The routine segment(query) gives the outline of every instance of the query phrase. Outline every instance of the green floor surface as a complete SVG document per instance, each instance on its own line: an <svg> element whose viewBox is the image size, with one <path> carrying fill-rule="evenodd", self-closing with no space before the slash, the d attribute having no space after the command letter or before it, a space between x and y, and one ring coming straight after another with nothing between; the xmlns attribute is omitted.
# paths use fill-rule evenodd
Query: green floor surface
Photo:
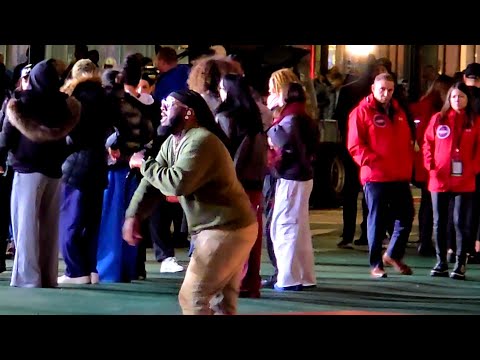
<svg viewBox="0 0 480 360"><path fill-rule="evenodd" d="M331 244L316 252L316 268L318 285L316 289L299 292L279 293L269 290L262 290L262 299L239 299L239 314L263 314L308 313L331 311L376 311L405 314L480 314L480 265L468 266L467 281L457 281L447 278L430 278L429 271L434 262L434 258L424 258L414 255L413 249L409 249L408 263L413 267L414 276L400 276L390 269L388 279L370 279L368 273L366 250L337 250ZM21 289L9 287L10 271L0 274L0 314L108 314L117 315L140 314L181 314L176 297L183 278L183 273L175 274L160 274L158 264L153 261L151 252L147 265L148 277L146 281L138 281L128 284L70 285L57 289ZM271 268L265 255L262 267L263 276L271 273ZM177 252L180 263L186 264L188 260L184 249Z"/></svg>

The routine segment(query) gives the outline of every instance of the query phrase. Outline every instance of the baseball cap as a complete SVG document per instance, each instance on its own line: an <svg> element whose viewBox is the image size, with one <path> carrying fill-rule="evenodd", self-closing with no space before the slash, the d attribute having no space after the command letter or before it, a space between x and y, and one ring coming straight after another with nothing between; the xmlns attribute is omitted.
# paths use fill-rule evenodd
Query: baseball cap
<svg viewBox="0 0 480 360"><path fill-rule="evenodd" d="M33 66L32 64L30 64L26 65L26 66L22 68L21 73L21 78L23 78L29 76Z"/></svg>
<svg viewBox="0 0 480 360"><path fill-rule="evenodd" d="M470 63L466 68L464 71L464 74L466 78L474 79L479 78L480 78L480 63Z"/></svg>
<svg viewBox="0 0 480 360"><path fill-rule="evenodd" d="M105 65L116 66L117 64L116 60L112 57L107 57L105 60Z"/></svg>

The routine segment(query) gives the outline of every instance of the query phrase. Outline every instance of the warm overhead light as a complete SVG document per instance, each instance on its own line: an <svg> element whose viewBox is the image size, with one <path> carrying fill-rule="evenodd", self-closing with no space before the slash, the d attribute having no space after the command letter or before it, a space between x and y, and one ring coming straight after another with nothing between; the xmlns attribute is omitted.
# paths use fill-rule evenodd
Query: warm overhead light
<svg viewBox="0 0 480 360"><path fill-rule="evenodd" d="M347 44L346 49L349 54L353 56L367 56L372 53L374 52L375 46L376 45L348 45Z"/></svg>

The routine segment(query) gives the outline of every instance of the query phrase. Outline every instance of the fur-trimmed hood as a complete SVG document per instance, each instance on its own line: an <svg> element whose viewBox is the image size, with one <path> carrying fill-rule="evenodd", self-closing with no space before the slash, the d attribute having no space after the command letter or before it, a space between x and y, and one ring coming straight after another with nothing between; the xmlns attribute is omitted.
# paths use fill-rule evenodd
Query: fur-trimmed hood
<svg viewBox="0 0 480 360"><path fill-rule="evenodd" d="M102 83L101 78L99 75L95 74L90 74L90 75L68 80L66 84L59 90L71 96L77 87L77 86L83 83L97 83L101 85Z"/></svg>
<svg viewBox="0 0 480 360"><path fill-rule="evenodd" d="M67 107L69 111L69 116L62 120L60 125L56 127L49 127L40 118L33 115L27 104L22 104L20 100L16 99L11 99L7 105L6 114L9 122L23 134L26 137L33 142L40 143L60 140L68 135L79 122L81 113L81 103L73 97L68 97L66 100Z"/></svg>

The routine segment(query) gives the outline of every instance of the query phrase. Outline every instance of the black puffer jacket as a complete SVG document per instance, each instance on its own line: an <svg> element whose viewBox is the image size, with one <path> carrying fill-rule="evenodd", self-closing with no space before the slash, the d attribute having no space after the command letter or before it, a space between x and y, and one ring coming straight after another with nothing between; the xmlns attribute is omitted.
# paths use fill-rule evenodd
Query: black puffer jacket
<svg viewBox="0 0 480 360"><path fill-rule="evenodd" d="M105 145L114 149L119 149L121 154L120 158L114 166L121 167L127 165L130 158L133 153L146 149L151 142L155 137L155 133L154 124L160 124L160 107L158 103L153 101L153 98L146 96L135 97L126 92L119 103L121 115L121 119L116 125L117 131L110 136Z"/></svg>
<svg viewBox="0 0 480 360"><path fill-rule="evenodd" d="M17 94L8 103L6 107L6 115L0 136L0 159L5 159L7 152L11 152L11 165L16 172L23 173L33 173L37 172L52 178L58 178L62 176L61 166L67 155L67 148L66 137L77 124L80 118L81 104L73 97L69 97L59 91L60 84L54 61L51 59L42 61L35 66L30 74L30 89Z"/></svg>
<svg viewBox="0 0 480 360"><path fill-rule="evenodd" d="M109 131L112 127L114 113L111 107L111 103L108 98L99 78L87 79L78 83L72 92L72 96L79 100L82 106L80 121L70 134L68 138L69 149L71 153L63 164L62 169L64 182L80 190L87 190L93 188L106 187L107 183L107 154L104 144Z"/></svg>

